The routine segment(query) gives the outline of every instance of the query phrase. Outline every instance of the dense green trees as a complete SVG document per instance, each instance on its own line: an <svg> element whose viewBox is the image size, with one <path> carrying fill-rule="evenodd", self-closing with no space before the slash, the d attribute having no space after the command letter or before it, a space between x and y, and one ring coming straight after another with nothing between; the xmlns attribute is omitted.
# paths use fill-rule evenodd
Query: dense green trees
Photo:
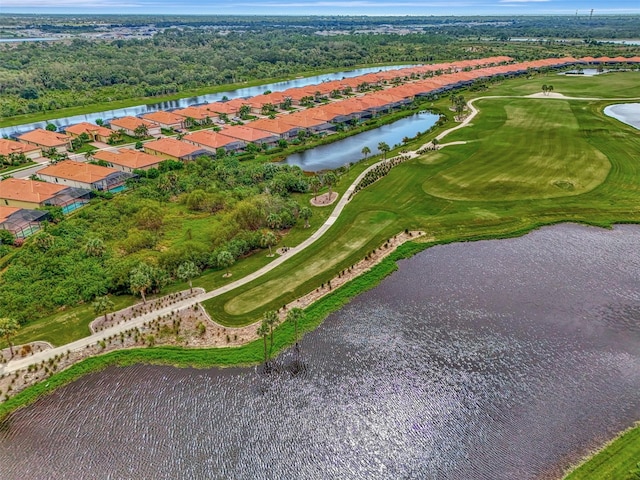
<svg viewBox="0 0 640 480"><path fill-rule="evenodd" d="M56 214L56 221L30 239L19 250L7 245L14 255L7 258L0 282L0 311L22 323L51 314L62 307L93 302L95 298L110 294L126 294L132 292L143 297L160 290L171 277L189 282L180 266L190 261L198 270L226 268L218 263L219 252L226 251L231 255L232 261L262 248L261 237L270 214L278 218L277 228L292 228L300 217L300 207L290 196L291 192L307 191L307 180L299 168L286 165L242 163L232 156L219 160L204 157L185 165L179 162L163 162L159 168L144 172L130 190L109 200L94 199L91 204L63 220ZM142 270L151 278L149 283L140 272L132 276L142 262L149 267Z"/></svg>
<svg viewBox="0 0 640 480"><path fill-rule="evenodd" d="M564 17L524 17L509 19L488 18L471 26L462 19L430 18L424 21L430 26L406 35L341 34L325 36L308 34L309 29L301 26L315 23L316 19L286 18L228 20L234 26L227 35L220 35L216 29L169 28L148 39L105 41L74 39L67 42L34 42L0 45L0 116L7 117L28 113L53 111L61 108L99 103L122 99L177 94L184 91L233 83L285 76L329 68L347 68L362 64L430 62L481 57L491 55L509 55L521 60L567 55L580 56L591 55L634 56L633 47L601 44L590 39L571 42L508 42L511 36L582 39L586 36L597 38L623 38L624 32L637 31L635 17L600 17L587 24L584 19ZM335 17L313 27L320 29L368 29L386 20L387 24L401 24L418 21L414 17L377 19L361 17L343 20ZM184 18L185 24L202 25L200 18ZM302 104L312 105L314 97L304 98ZM284 22L302 28L280 28ZM286 99L279 108L288 109L289 105ZM253 25L248 30L245 21Z"/></svg>

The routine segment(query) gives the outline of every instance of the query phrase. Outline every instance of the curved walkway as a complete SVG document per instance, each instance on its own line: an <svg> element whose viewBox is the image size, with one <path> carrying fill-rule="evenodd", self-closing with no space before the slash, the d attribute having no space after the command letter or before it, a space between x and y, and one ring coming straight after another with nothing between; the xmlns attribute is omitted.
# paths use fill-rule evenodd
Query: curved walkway
<svg viewBox="0 0 640 480"><path fill-rule="evenodd" d="M251 282L278 267L289 259L310 246L325 234L337 220L349 201L356 187L367 173L386 160L382 160L368 167L357 177L343 194L333 211L323 225L308 238L295 247L290 247L286 253L258 270L244 277L217 289L191 297L167 307L153 311L121 324L112 327L70 343L41 352L24 359L15 359L4 365L0 365L0 373L11 373L27 367L32 364L47 360L58 355L64 354L68 351L75 351L96 343L109 337L139 326L160 316L166 315L174 311L192 307L195 303L199 303L226 293ZM484 99L509 98L526 98L576 100L594 100L629 101L637 98L604 98L587 98L556 96L491 96L477 97L468 101L468 105L471 112L460 124L444 131L434 138L439 141L452 132L465 127L473 120L478 113L478 109L473 105L476 101ZM417 150L403 154L414 158L418 156ZM431 145L431 141L422 147ZM458 143L453 141L450 145Z"/></svg>

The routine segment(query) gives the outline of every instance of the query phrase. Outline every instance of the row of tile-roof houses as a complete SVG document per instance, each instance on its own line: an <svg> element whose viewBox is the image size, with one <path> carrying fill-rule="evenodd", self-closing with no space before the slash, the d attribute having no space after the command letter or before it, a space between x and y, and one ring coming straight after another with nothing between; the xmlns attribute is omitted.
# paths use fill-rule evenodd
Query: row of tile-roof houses
<svg viewBox="0 0 640 480"><path fill-rule="evenodd" d="M110 120L111 129L85 122L66 128L64 134L40 129L18 136L18 142L0 138L0 155L23 153L30 158L38 158L41 148L55 148L61 152L68 151L72 139L86 133L92 141L107 142L116 129L131 135L143 124L149 136L159 136L162 129L183 129L187 123L219 120L221 114L237 116L244 105L248 105L252 113L259 114L267 103L278 106L288 98L294 106L299 106L305 98L312 99L329 98L334 91L359 93L355 96L331 100L308 109L294 108L292 112L279 112L275 118L260 118L241 125L225 125L218 131L200 129L181 138L159 138L144 144L144 152L125 148L115 151L101 150L94 154L95 159L104 161L111 167L106 167L67 160L44 168L37 173L41 181L10 179L0 182L0 218L0 228L15 228L17 215L31 222L13 232L18 236L37 230L33 223L38 214L19 214L19 208L31 212L36 208L48 205L61 206L66 214L87 203L91 190L113 191L120 189L135 170L145 170L156 166L165 159L191 160L202 154L215 153L221 148L227 151L240 151L250 144L275 144L281 139L294 138L300 130L318 133L331 131L337 123L365 119L411 102L417 97L438 94L496 76L526 75L531 69L558 68L576 65L592 65L630 63L640 63L640 57L592 58L575 59L570 57L515 63L508 57L494 57L446 64L425 65L388 71L261 95L251 98L193 106L171 112L154 112L138 117L126 117Z"/></svg>
<svg viewBox="0 0 640 480"><path fill-rule="evenodd" d="M498 75L516 75L526 73L528 69L553 68L575 65L592 65L638 63L638 57L598 57L549 59L512 64L510 57L492 57L483 59L417 66L375 73L255 96L189 107L171 112L161 111L144 114L141 118L129 116L110 120L110 129L85 122L65 128L65 134L38 129L21 135L18 140L33 147L27 155L31 157L39 155L36 148L54 148L62 153L70 148L72 139L86 133L92 141L107 142L115 130L134 136L142 125L149 136L158 137L163 129L183 130L189 123L219 122L221 115L238 116L242 106L248 106L253 114L260 114L266 104L278 106L288 99L293 106L299 107L304 99L328 99L334 91L360 93L360 96L336 100L308 110L295 109L293 113L280 113L276 119L262 118L246 124L246 128L226 128L216 136L193 135L183 141L210 152L222 147L228 150L241 150L248 143L276 143L278 139L292 139L301 129L315 133L331 131L334 125L355 118L366 118L411 101L416 96L438 93L472 83L476 80ZM169 141L147 147L147 153L177 159L192 159L199 149L181 148ZM0 146L0 152L19 146ZM385 88L379 91L369 92L370 87Z"/></svg>

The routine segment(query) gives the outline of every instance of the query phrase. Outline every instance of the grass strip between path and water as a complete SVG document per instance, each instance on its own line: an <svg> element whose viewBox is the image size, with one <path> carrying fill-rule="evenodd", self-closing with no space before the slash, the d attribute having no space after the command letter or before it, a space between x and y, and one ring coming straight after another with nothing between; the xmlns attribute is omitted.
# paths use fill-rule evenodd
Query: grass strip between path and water
<svg viewBox="0 0 640 480"><path fill-rule="evenodd" d="M87 374L100 371L111 366L128 366L138 364L156 364L199 368L244 366L257 364L263 361L263 340L257 340L241 347L193 349L177 347L158 347L139 349L120 350L86 359L26 389L0 405L0 420L15 410L33 403L40 398L67 384ZM383 279L397 269L397 260L411 256L434 244L419 244L411 242L402 245L388 257L368 271L306 308L304 319L299 322L299 329L302 334L316 329L329 314L339 309L357 295L376 286ZM272 352L273 356L295 343L294 326L287 321L277 327Z"/></svg>

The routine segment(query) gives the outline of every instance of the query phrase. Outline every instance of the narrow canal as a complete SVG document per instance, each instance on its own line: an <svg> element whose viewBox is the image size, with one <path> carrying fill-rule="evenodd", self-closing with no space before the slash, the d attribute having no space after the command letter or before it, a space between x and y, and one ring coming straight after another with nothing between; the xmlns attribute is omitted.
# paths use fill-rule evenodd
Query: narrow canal
<svg viewBox="0 0 640 480"><path fill-rule="evenodd" d="M192 105L221 101L225 96L229 99L253 97L262 94L268 90L275 92L293 88L302 87L345 78L350 78L376 72L405 68L412 65L396 65L364 68L314 76L250 87L204 95L183 98L175 100L103 111L92 113L51 119L46 121L35 122L8 127L0 128L0 136L5 136L17 135L38 128L44 128L47 123L52 123L60 129L66 126L73 125L84 121L94 123L98 119L107 120L128 115L135 116L155 111L182 108Z"/></svg>
<svg viewBox="0 0 640 480"><path fill-rule="evenodd" d="M280 372L264 376L255 368L195 370L153 366L114 368L85 377L11 416L0 428L0 479L114 478L355 479L419 478L424 479L518 479L557 478L565 467L640 418L640 294L637 287L640 268L640 227L618 226L612 230L561 224L515 239L437 246L401 263L399 271L328 318L320 328L305 337L301 348L306 370L295 375L290 368L294 353L288 351L279 358Z"/></svg>

